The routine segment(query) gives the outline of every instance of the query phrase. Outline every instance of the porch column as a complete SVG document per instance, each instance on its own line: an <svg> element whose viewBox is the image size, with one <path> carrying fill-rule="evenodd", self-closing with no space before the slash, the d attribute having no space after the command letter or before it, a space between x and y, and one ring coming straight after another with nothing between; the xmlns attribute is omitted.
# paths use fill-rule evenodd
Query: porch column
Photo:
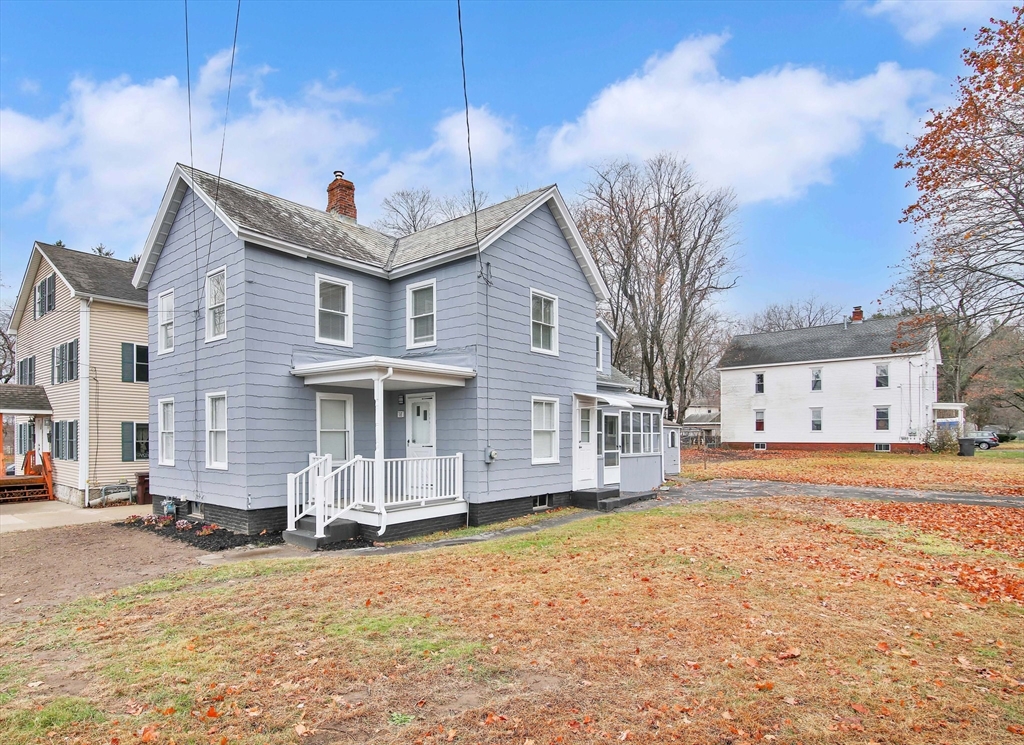
<svg viewBox="0 0 1024 745"><path fill-rule="evenodd" d="M384 381L393 375L393 368L388 368L387 373L374 377L375 439L375 452L373 469L374 479L374 494L377 511L384 512L384 484L385 474L384 459L385 455L384 448L384 428L385 416Z"/></svg>

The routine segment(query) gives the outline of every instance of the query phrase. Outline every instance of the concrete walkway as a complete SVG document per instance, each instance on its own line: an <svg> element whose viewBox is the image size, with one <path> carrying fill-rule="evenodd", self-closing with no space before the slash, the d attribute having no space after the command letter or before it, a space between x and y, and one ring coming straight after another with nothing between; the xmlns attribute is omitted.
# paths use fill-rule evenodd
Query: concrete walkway
<svg viewBox="0 0 1024 745"><path fill-rule="evenodd" d="M699 481L691 482L659 492L660 501L645 502L623 509L644 508L659 504L775 496L811 496L844 499L931 503L945 503L984 506L1024 508L1024 497L986 495L975 493L902 490L882 488L821 485L783 482L730 479L716 479L709 481Z"/></svg>
<svg viewBox="0 0 1024 745"><path fill-rule="evenodd" d="M100 508L81 508L57 501L41 501L0 504L0 534L21 531L83 524L121 521L131 515L151 512L151 505L123 505Z"/></svg>

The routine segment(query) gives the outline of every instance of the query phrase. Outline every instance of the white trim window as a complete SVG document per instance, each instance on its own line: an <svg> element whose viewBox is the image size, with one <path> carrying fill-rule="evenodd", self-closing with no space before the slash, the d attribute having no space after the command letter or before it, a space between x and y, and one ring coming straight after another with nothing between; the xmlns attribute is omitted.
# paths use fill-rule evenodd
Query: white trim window
<svg viewBox="0 0 1024 745"><path fill-rule="evenodd" d="M225 339L227 335L226 302L226 267L221 267L208 273L206 279L205 295L206 303L206 317L205 340L207 342Z"/></svg>
<svg viewBox="0 0 1024 745"><path fill-rule="evenodd" d="M811 391L822 391L822 368L811 368Z"/></svg>
<svg viewBox="0 0 1024 745"><path fill-rule="evenodd" d="M886 406L875 407L875 427L876 431L889 431L890 427L890 407Z"/></svg>
<svg viewBox="0 0 1024 745"><path fill-rule="evenodd" d="M533 397L531 401L532 415L532 464L551 464L559 462L559 402L557 398Z"/></svg>
<svg viewBox="0 0 1024 745"><path fill-rule="evenodd" d="M173 288L162 293L158 297L158 354L165 354L173 351L174 343L174 292Z"/></svg>
<svg viewBox="0 0 1024 745"><path fill-rule="evenodd" d="M352 304L353 284L349 281L316 273L315 278L316 300L316 317L315 340L320 343L349 347L353 346L352 335Z"/></svg>
<svg viewBox="0 0 1024 745"><path fill-rule="evenodd" d="M822 420L822 408L811 408L811 432L821 432L823 427Z"/></svg>
<svg viewBox="0 0 1024 745"><path fill-rule="evenodd" d="M889 388L889 364L875 364L875 388Z"/></svg>
<svg viewBox="0 0 1024 745"><path fill-rule="evenodd" d="M316 393L317 442L317 452L321 455L331 454L336 467L353 458L353 396L348 394Z"/></svg>
<svg viewBox="0 0 1024 745"><path fill-rule="evenodd" d="M603 371L603 336L599 331L596 335L596 371Z"/></svg>
<svg viewBox="0 0 1024 745"><path fill-rule="evenodd" d="M765 410L754 410L754 422L755 426L754 428L756 432L765 432Z"/></svg>
<svg viewBox="0 0 1024 745"><path fill-rule="evenodd" d="M661 414L653 412L621 412L621 429L622 455L636 455L657 454L661 453Z"/></svg>
<svg viewBox="0 0 1024 745"><path fill-rule="evenodd" d="M206 393L206 468L211 469L226 470L228 466L227 410L226 392Z"/></svg>
<svg viewBox="0 0 1024 745"><path fill-rule="evenodd" d="M553 295L531 288L531 351L558 356L558 297Z"/></svg>
<svg viewBox="0 0 1024 745"><path fill-rule="evenodd" d="M407 344L407 348L411 349L436 345L436 279L430 279L425 281L412 284L406 286Z"/></svg>
<svg viewBox="0 0 1024 745"><path fill-rule="evenodd" d="M755 387L754 394L764 394L765 390L765 372L759 372L755 374Z"/></svg>
<svg viewBox="0 0 1024 745"><path fill-rule="evenodd" d="M158 400L158 429L159 433L158 444L158 464L164 466L175 466L174 398L166 398Z"/></svg>

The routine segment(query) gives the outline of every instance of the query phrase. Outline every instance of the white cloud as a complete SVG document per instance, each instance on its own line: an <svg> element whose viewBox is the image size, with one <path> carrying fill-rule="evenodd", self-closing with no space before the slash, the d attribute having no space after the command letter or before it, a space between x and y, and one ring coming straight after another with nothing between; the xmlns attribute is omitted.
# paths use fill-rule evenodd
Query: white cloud
<svg viewBox="0 0 1024 745"><path fill-rule="evenodd" d="M914 43L923 43L930 40L947 28L966 28L973 32L975 28L985 23L992 17L997 17L1012 7L1014 0L906 0L874 0L874 2L856 2L850 3L869 16L886 18L897 28L903 37Z"/></svg>
<svg viewBox="0 0 1024 745"><path fill-rule="evenodd" d="M172 76L139 83L125 76L100 82L84 78L75 79L59 112L47 118L35 118L7 108L0 112L0 176L29 186L34 192L22 209L38 207L40 191L46 193L49 227L71 245L86 246L102 241L124 255L137 251L148 231L173 164L190 160L187 92L182 81ZM224 176L305 203L322 206L332 170L352 164L374 133L372 128L347 112L343 105L358 96L353 89L332 99L313 83L298 102L262 96L259 81L268 69L242 70L236 62L223 170ZM195 166L216 173L220 152L229 54L229 50L212 57L193 80L192 115Z"/></svg>
<svg viewBox="0 0 1024 745"><path fill-rule="evenodd" d="M670 53L649 58L642 71L601 91L578 119L546 134L552 165L566 170L609 158L650 156L668 150L685 157L708 183L734 188L742 202L799 197L811 185L829 182L834 161L857 152L869 135L898 146L917 125L919 99L931 90L935 76L928 71L904 70L894 63L882 63L873 73L853 80L838 80L815 68L785 66L741 78L729 79L719 74L715 58L728 38L719 34L683 40Z"/></svg>

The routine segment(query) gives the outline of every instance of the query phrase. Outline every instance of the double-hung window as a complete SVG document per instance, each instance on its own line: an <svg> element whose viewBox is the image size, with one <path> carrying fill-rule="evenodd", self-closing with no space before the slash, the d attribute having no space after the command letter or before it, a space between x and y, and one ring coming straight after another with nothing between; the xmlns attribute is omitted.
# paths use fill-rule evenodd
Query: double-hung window
<svg viewBox="0 0 1024 745"><path fill-rule="evenodd" d="M875 381L875 388L889 388L889 368L888 364L876 364Z"/></svg>
<svg viewBox="0 0 1024 745"><path fill-rule="evenodd" d="M18 384L25 385L35 385L35 355L21 360L17 364L17 378Z"/></svg>
<svg viewBox="0 0 1024 745"><path fill-rule="evenodd" d="M78 379L78 339L59 345L51 350L51 384L58 384Z"/></svg>
<svg viewBox="0 0 1024 745"><path fill-rule="evenodd" d="M353 403L353 396L346 394L317 393L318 453L322 455L331 454L336 468L352 458Z"/></svg>
<svg viewBox="0 0 1024 745"><path fill-rule="evenodd" d="M627 455L648 454L656 454L661 452L661 414L650 412L621 412L621 427L622 453Z"/></svg>
<svg viewBox="0 0 1024 745"><path fill-rule="evenodd" d="M170 289L158 295L158 355L173 351L174 343L174 290Z"/></svg>
<svg viewBox="0 0 1024 745"><path fill-rule="evenodd" d="M55 309L55 274L52 274L39 282L35 287L35 317L40 318L46 313Z"/></svg>
<svg viewBox="0 0 1024 745"><path fill-rule="evenodd" d="M121 422L121 438L122 462L143 461L149 461L149 422Z"/></svg>
<svg viewBox="0 0 1024 745"><path fill-rule="evenodd" d="M158 401L158 429L159 433L158 446L158 461L159 465L173 466L175 462L175 437L174 414L174 398L168 398Z"/></svg>
<svg viewBox="0 0 1024 745"><path fill-rule="evenodd" d="M760 432L765 431L765 414L764 410L755 410L754 414L755 424L755 431Z"/></svg>
<svg viewBox="0 0 1024 745"><path fill-rule="evenodd" d="M601 333L596 333L596 367L597 371L603 371L603 341Z"/></svg>
<svg viewBox="0 0 1024 745"><path fill-rule="evenodd" d="M822 431L822 408L811 408L811 432L818 432Z"/></svg>
<svg viewBox="0 0 1024 745"><path fill-rule="evenodd" d="M755 373L755 394L763 394L765 391L765 373Z"/></svg>
<svg viewBox="0 0 1024 745"><path fill-rule="evenodd" d="M813 368L811 371L811 391L822 391L822 368Z"/></svg>
<svg viewBox="0 0 1024 745"><path fill-rule="evenodd" d="M532 402L532 464L546 464L559 462L559 443L558 400L554 398L533 397Z"/></svg>
<svg viewBox="0 0 1024 745"><path fill-rule="evenodd" d="M148 346L130 343L122 343L121 365L122 375L122 382L148 382Z"/></svg>
<svg viewBox="0 0 1024 745"><path fill-rule="evenodd" d="M875 407L875 425L876 431L888 431L890 427L889 411L889 407Z"/></svg>
<svg viewBox="0 0 1024 745"><path fill-rule="evenodd" d="M436 294L436 281L433 279L408 285L406 289L407 333L407 348L434 346L436 342L435 298Z"/></svg>
<svg viewBox="0 0 1024 745"><path fill-rule="evenodd" d="M317 342L352 347L352 283L347 281L317 274L315 278L316 288L316 331L315 338Z"/></svg>
<svg viewBox="0 0 1024 745"><path fill-rule="evenodd" d="M222 267L207 274L205 291L206 303L206 318L205 341L213 341L226 338L227 334L226 321L226 267Z"/></svg>
<svg viewBox="0 0 1024 745"><path fill-rule="evenodd" d="M227 417L226 392L206 394L206 468L226 470L228 466L227 455Z"/></svg>
<svg viewBox="0 0 1024 745"><path fill-rule="evenodd" d="M531 289L531 351L554 355L558 355L558 298L538 290Z"/></svg>

